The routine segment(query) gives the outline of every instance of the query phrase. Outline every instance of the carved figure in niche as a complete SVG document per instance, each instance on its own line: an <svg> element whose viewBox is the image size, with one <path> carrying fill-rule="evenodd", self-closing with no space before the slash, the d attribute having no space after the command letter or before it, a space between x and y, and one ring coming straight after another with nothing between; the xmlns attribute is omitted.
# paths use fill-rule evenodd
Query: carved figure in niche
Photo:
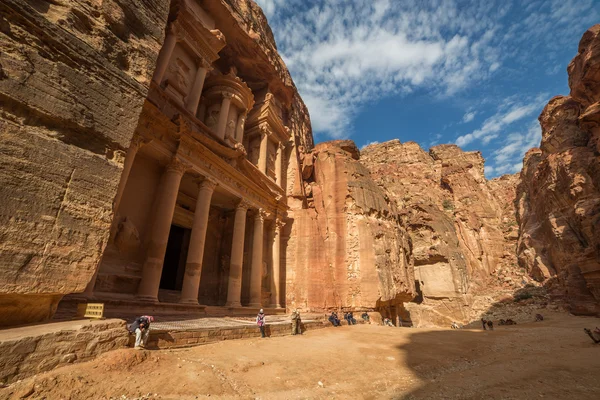
<svg viewBox="0 0 600 400"><path fill-rule="evenodd" d="M140 243L139 233L135 225L131 221L131 220L126 217L118 224L117 232L115 236L114 242L116 247L120 253L129 254L133 253L138 250Z"/></svg>
<svg viewBox="0 0 600 400"><path fill-rule="evenodd" d="M232 118L227 124L226 136L231 136L229 137L235 138L235 122Z"/></svg>
<svg viewBox="0 0 600 400"><path fill-rule="evenodd" d="M218 121L219 111L215 109L211 109L209 112L208 116L206 119L206 126L209 128L213 129L217 127L218 123Z"/></svg>
<svg viewBox="0 0 600 400"><path fill-rule="evenodd" d="M298 148L301 166L302 178L307 181L313 175L314 167L314 152L306 152L304 146L300 145Z"/></svg>
<svg viewBox="0 0 600 400"><path fill-rule="evenodd" d="M191 70L189 66L185 61L180 58L176 58L175 62L171 62L168 67L169 75L168 83L172 86L179 92L183 95L186 95L189 87L189 75Z"/></svg>

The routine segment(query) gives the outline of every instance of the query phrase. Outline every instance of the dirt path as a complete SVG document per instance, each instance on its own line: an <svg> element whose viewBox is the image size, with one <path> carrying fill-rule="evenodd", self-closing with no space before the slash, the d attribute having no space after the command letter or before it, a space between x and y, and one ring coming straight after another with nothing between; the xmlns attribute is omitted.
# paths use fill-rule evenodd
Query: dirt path
<svg viewBox="0 0 600 400"><path fill-rule="evenodd" d="M136 351L128 349L108 353L91 362L73 365L14 384L0 391L0 398L16 398L28 394L31 399L149 398L172 399L240 398L245 399L303 399L307 398L422 399L486 398L494 399L573 398L600 399L600 345L594 345L581 328L600 325L598 319L549 314L545 322L497 328L492 332L469 330L460 331L362 326L332 328L309 332L303 336L229 341L194 348L168 351Z"/></svg>

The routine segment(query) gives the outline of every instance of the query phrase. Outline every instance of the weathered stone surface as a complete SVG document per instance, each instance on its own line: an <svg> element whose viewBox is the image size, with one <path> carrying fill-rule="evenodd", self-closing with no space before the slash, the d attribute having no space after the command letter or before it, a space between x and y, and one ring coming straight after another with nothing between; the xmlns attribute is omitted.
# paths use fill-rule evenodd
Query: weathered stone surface
<svg viewBox="0 0 600 400"><path fill-rule="evenodd" d="M97 2L82 0L66 2L7 0L0 3L0 101L2 108L0 121L0 276L0 326L41 320L51 316L62 294L82 291L92 276L106 242L112 215L111 203L115 194L122 166L123 152L129 145L148 89L157 54L162 42L169 4L167 0L121 2L117 0Z"/></svg>
<svg viewBox="0 0 600 400"><path fill-rule="evenodd" d="M570 96L559 96L552 98L539 117L542 128L542 140L539 149L530 150L525 158L518 191L520 232L518 243L518 256L520 265L527 269L533 277L547 285L552 295L567 300L572 313L600 315L600 25L595 25L584 34L579 46L578 53L568 67L569 76Z"/></svg>
<svg viewBox="0 0 600 400"><path fill-rule="evenodd" d="M129 334L122 320L103 321L63 322L28 328L20 328L4 331L0 338L0 382L7 383L75 362L87 361L105 352L127 346Z"/></svg>
<svg viewBox="0 0 600 400"><path fill-rule="evenodd" d="M380 303L400 304L414 297L414 278L408 238L400 222L395 206L388 196L371 178L368 170L358 161L359 152L352 141L335 141L317 144L313 152L302 155L303 164L315 162L311 175L306 176L307 208L293 210L293 222L288 242L287 263L287 307L314 311L341 307L364 308L374 308Z"/></svg>
<svg viewBox="0 0 600 400"><path fill-rule="evenodd" d="M413 142L401 143L397 139L385 143L369 146L362 151L360 159L380 186L390 193L390 198L396 203L412 241L412 249L420 304L407 305L413 323L417 325L448 325L452 320L466 322L476 318L498 298L523 285L525 271L517 271L514 247L517 238L514 205L517 176L507 176L490 181L485 180L483 169L484 160L479 152L464 152L454 145L434 146L428 154Z"/></svg>

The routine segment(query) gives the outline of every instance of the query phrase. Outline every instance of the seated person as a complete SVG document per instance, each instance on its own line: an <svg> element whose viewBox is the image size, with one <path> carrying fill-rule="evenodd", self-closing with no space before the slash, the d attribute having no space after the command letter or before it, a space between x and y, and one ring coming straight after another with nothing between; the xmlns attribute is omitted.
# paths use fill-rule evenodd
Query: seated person
<svg viewBox="0 0 600 400"><path fill-rule="evenodd" d="M348 312L348 323L352 325L356 325L357 321L356 320L353 316L353 312Z"/></svg>
<svg viewBox="0 0 600 400"><path fill-rule="evenodd" d="M334 311L328 318L329 322L333 324L332 325L336 327L341 325L339 318L337 317L337 313Z"/></svg>
<svg viewBox="0 0 600 400"><path fill-rule="evenodd" d="M366 322L370 322L370 317L367 312L364 312L361 316L362 319Z"/></svg>

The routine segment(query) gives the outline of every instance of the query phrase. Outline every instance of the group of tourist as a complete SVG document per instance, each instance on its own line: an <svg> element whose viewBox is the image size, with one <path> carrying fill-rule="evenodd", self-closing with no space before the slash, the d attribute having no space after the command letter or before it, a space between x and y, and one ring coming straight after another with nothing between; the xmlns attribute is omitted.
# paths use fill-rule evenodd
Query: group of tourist
<svg viewBox="0 0 600 400"><path fill-rule="evenodd" d="M155 321L153 316L144 315L135 319L133 323L128 325L129 332L136 335L135 344L134 349L144 349L148 340L150 331L150 324ZM291 323L292 335L302 334L301 321L300 312L296 308L291 315ZM263 309L260 309L255 321L260 330L261 338L267 337L266 330L266 317ZM329 322L335 327L341 326L341 322L336 311L333 311L328 318ZM357 321L354 317L352 311L343 313L344 319L348 325L356 325ZM365 322L370 323L370 317L368 313L364 312L361 317ZM389 318L385 318L382 325L390 326L394 326Z"/></svg>

